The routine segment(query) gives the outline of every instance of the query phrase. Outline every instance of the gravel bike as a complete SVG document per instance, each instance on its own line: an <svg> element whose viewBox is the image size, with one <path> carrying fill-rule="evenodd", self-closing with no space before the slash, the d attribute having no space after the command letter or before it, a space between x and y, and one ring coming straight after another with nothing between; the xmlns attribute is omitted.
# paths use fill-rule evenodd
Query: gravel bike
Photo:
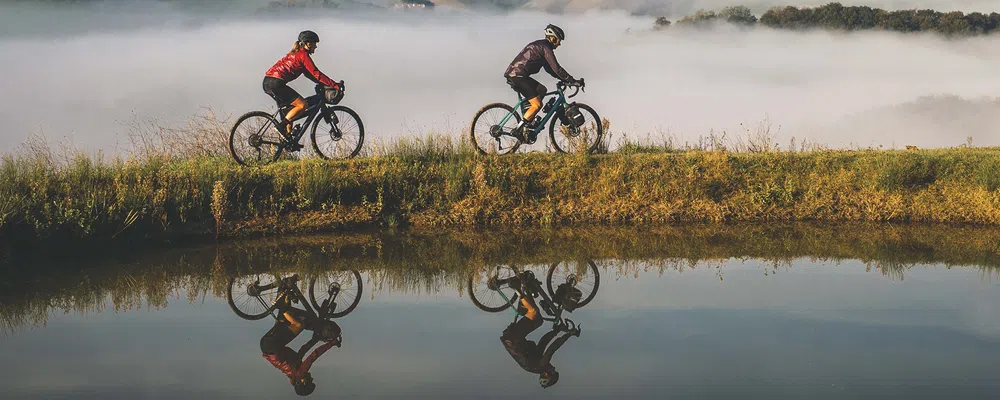
<svg viewBox="0 0 1000 400"><path fill-rule="evenodd" d="M301 139L309 128L313 151L323 159L343 159L355 157L360 151L364 140L364 127L360 117L354 110L339 104L346 91L341 80L341 90L319 84L315 86L315 94L305 98L308 107L299 119L305 119L302 123L294 124L291 132L284 133L278 125L282 115L286 115L292 106L288 105L280 108L274 114L263 111L251 111L238 118L230 133L229 146L230 154L238 164L245 166L259 166L266 165L278 160L285 153L297 152L302 149Z"/></svg>
<svg viewBox="0 0 1000 400"><path fill-rule="evenodd" d="M585 83L582 79L577 82L559 81L556 90L546 93L542 100L549 99L535 117L532 128L525 127L524 137L529 141L524 142L512 132L518 126L528 106L528 100L519 93L517 103L513 107L504 103L491 103L478 110L472 121L470 132L472 143L480 154L509 154L515 152L523 143L534 144L538 134L548 122L550 142L558 152L567 153L583 150L593 152L598 146L604 135L602 122L596 111L591 107L583 103L567 101L577 95L582 88L585 92ZM572 94L566 95L566 89L571 87L575 89Z"/></svg>
<svg viewBox="0 0 1000 400"><path fill-rule="evenodd" d="M298 273L281 279L271 273L262 273L231 277L228 283L227 299L230 306L237 315L246 320L258 320L270 315L276 318L279 316L272 314L277 307L282 293L286 293L294 303L301 303L306 311L314 318L322 319L343 317L355 309L360 301L363 288L360 272L353 270L327 272L317 277L313 277L308 281L309 293L308 301L298 287Z"/></svg>

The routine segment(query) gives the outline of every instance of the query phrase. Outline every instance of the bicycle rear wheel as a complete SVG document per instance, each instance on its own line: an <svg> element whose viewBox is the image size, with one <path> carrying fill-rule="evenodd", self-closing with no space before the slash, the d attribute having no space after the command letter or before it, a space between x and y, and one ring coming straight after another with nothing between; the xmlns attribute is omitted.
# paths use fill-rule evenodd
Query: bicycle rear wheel
<svg viewBox="0 0 1000 400"><path fill-rule="evenodd" d="M229 141L230 154L238 164L245 166L262 166L273 162L278 159L283 149L281 145L282 139L277 127L278 122L269 114L263 111L252 111L240 116L231 130Z"/></svg>
<svg viewBox="0 0 1000 400"><path fill-rule="evenodd" d="M561 284L566 283L575 288L581 290L581 300L577 303L576 308L581 308L589 303L595 296L598 290L600 282L600 276L599 271L596 265L592 260L588 260L585 265L577 262L571 262L555 263L551 265L548 271L546 281L548 291L550 296L555 299L556 290Z"/></svg>
<svg viewBox="0 0 1000 400"><path fill-rule="evenodd" d="M499 312L510 307L516 300L516 292L511 288L504 284L499 284L498 280L508 279L516 276L516 272L513 268L506 266L498 266L485 269L484 274L475 274L470 275L467 285L469 296L474 305L481 310L488 312ZM504 295L508 299L504 303ZM482 283L482 285L477 285L477 283ZM504 292L502 297L500 292Z"/></svg>
<svg viewBox="0 0 1000 400"><path fill-rule="evenodd" d="M584 118L583 123L577 126L573 124L565 125L562 120L566 118L552 118L549 127L550 140L554 148L561 153L572 153L584 151L589 153L595 151L603 138L603 125L601 119L593 108L583 103L574 103ZM564 108L571 105L564 104ZM563 116L561 110L559 116Z"/></svg>
<svg viewBox="0 0 1000 400"><path fill-rule="evenodd" d="M470 136L472 143L478 152L483 155L494 154L506 154L515 153L522 141L508 134L521 122L521 115L515 112L512 106L501 103L492 103L483 107L475 114L470 127ZM507 119L501 126L503 119Z"/></svg>
<svg viewBox="0 0 1000 400"><path fill-rule="evenodd" d="M277 304L278 285L279 281L274 274L267 273L233 276L229 281L227 292L227 300L232 310L243 319L252 320L258 320L270 314Z"/></svg>
<svg viewBox="0 0 1000 400"><path fill-rule="evenodd" d="M346 106L334 106L326 109L325 113L318 116L311 130L311 139L314 151L323 159L345 159L355 157L361 150L364 139L364 127L361 119L356 112ZM319 129L321 123L323 127Z"/></svg>
<svg viewBox="0 0 1000 400"><path fill-rule="evenodd" d="M323 302L329 299L336 304L326 317L337 318L342 317L353 311L359 303L363 289L363 282L359 272L355 270L331 271L316 279L311 280L309 287L309 295L313 307L318 313Z"/></svg>

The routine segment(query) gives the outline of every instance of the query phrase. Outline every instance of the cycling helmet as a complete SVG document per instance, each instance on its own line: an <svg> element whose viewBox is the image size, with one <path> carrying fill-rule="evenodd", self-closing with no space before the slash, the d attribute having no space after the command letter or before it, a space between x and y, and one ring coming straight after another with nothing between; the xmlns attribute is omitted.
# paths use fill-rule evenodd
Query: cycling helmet
<svg viewBox="0 0 1000 400"><path fill-rule="evenodd" d="M314 32L310 30L306 30L301 32L298 36L298 42L320 42L318 35Z"/></svg>
<svg viewBox="0 0 1000 400"><path fill-rule="evenodd" d="M553 25L554 24L549 24L545 30L545 36L553 36L559 39L560 41L565 40L565 34L563 30L557 26Z"/></svg>
<svg viewBox="0 0 1000 400"><path fill-rule="evenodd" d="M316 387L316 386L312 379L311 374L307 373L305 377L294 384L294 389L296 394L302 396L307 396L313 393Z"/></svg>
<svg viewBox="0 0 1000 400"><path fill-rule="evenodd" d="M547 388L557 383L559 379L559 374L556 370L552 370L547 374L542 373L539 377L539 382L542 388Z"/></svg>

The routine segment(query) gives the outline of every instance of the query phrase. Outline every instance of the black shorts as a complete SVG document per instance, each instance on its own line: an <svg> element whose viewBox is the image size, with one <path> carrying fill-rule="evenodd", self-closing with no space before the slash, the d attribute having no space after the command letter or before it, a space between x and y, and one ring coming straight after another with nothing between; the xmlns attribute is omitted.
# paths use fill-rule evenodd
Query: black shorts
<svg viewBox="0 0 1000 400"><path fill-rule="evenodd" d="M536 320L532 320L526 317L520 318L517 322L509 324L502 333L501 339L514 341L523 340L532 332L544 324L540 314Z"/></svg>
<svg viewBox="0 0 1000 400"><path fill-rule="evenodd" d="M274 325L265 335L261 337L260 346L262 353L267 354L276 354L297 336L294 332L292 332L287 323L277 322Z"/></svg>
<svg viewBox="0 0 1000 400"><path fill-rule="evenodd" d="M528 99L543 96L547 93L546 87L534 79L529 77L507 77L507 82L513 90Z"/></svg>
<svg viewBox="0 0 1000 400"><path fill-rule="evenodd" d="M281 80L270 76L265 76L262 84L264 92L270 96L275 100L279 107L284 107L290 105L292 101L301 97L301 95Z"/></svg>

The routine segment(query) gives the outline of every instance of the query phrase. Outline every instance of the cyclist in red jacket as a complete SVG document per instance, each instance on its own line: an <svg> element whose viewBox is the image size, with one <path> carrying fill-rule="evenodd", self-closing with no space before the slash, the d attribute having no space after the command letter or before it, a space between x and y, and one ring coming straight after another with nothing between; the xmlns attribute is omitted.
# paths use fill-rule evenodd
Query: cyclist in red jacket
<svg viewBox="0 0 1000 400"><path fill-rule="evenodd" d="M263 91L274 99L280 108L289 105L293 106L280 122L279 128L285 136L290 133L293 121L298 118L307 106L306 99L286 84L306 72L305 76L316 83L335 88L339 90L340 86L316 67L310 55L315 52L319 39L318 35L313 31L307 30L300 33L291 51L275 63L265 74L263 82Z"/></svg>
<svg viewBox="0 0 1000 400"><path fill-rule="evenodd" d="M341 327L333 320L310 321L305 312L290 306L288 295L282 295L278 308L281 317L276 320L274 325L260 340L260 346L262 357L286 376L293 387L296 394L305 396L310 394L314 391L316 386L309 371L314 362L323 354L333 346L341 347ZM298 353L287 345L293 340L308 326L314 331L311 339L300 347ZM325 342L306 357L306 352L321 341Z"/></svg>

